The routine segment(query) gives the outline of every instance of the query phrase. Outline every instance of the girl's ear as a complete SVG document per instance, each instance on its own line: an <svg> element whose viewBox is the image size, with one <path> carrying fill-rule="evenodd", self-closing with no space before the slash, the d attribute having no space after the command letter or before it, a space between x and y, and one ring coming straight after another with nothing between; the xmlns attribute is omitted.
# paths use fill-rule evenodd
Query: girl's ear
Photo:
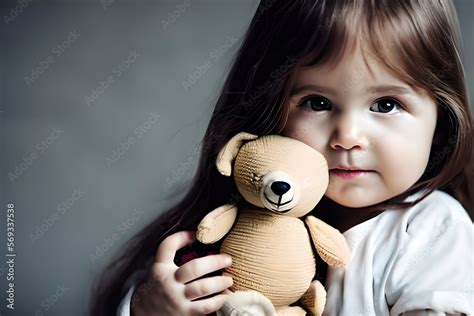
<svg viewBox="0 0 474 316"><path fill-rule="evenodd" d="M230 176L232 171L232 163L245 141L252 140L258 138L258 136L248 133L244 132L240 132L231 138L221 150L219 151L216 162L216 166L218 170L222 175L226 176Z"/></svg>

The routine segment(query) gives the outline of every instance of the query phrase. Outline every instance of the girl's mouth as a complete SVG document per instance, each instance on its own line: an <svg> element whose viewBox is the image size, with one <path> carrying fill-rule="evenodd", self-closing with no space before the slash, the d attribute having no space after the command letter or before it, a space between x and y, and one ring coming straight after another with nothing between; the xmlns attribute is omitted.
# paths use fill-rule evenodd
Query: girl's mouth
<svg viewBox="0 0 474 316"><path fill-rule="evenodd" d="M374 171L370 170L352 170L340 169L336 168L330 170L330 175L332 175L345 179L351 179L365 175L370 173Z"/></svg>

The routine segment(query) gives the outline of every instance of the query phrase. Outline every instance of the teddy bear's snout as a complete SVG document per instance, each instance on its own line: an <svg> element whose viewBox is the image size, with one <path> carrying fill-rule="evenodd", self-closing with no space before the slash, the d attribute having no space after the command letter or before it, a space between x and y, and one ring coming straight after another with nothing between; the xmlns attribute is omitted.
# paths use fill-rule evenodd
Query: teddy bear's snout
<svg viewBox="0 0 474 316"><path fill-rule="evenodd" d="M266 208L275 212L282 213L288 212L290 210L297 204L298 200L295 188L296 186L293 180L285 172L275 171L264 176L262 180L262 185L260 197L261 201Z"/></svg>

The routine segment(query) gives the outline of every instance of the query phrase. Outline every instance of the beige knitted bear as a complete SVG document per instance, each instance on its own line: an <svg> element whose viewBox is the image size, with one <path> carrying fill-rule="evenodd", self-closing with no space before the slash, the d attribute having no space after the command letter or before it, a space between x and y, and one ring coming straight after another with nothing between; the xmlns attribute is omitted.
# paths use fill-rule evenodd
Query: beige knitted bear
<svg viewBox="0 0 474 316"><path fill-rule="evenodd" d="M351 255L343 235L337 230L311 215L305 217L304 222L299 218L311 212L324 194L328 184L328 168L326 160L320 153L304 143L290 138L277 135L258 136L243 132L233 136L219 153L216 164L220 173L225 176L230 176L232 172L235 182L240 193L245 200L240 210L235 204L227 204L217 208L204 217L198 227L197 239L203 243L215 243L226 235L219 252L231 255L234 263L225 270L224 274L232 276L234 282L229 292L230 296L226 304L218 311L218 315L247 316L270 315L322 315L326 300L326 291L319 281L313 281L316 270L316 263L311 242L322 259L331 266L342 267L346 265Z"/></svg>

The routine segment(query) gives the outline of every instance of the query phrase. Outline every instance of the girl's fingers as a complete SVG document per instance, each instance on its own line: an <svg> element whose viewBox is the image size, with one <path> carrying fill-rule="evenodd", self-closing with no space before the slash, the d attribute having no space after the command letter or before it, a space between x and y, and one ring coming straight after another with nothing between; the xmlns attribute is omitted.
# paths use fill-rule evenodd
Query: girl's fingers
<svg viewBox="0 0 474 316"><path fill-rule="evenodd" d="M159 246L155 256L155 262L168 263L173 262L175 255L177 250L193 242L195 238L195 231L180 231L169 236L164 239Z"/></svg>
<svg viewBox="0 0 474 316"><path fill-rule="evenodd" d="M207 274L229 266L231 263L231 256L224 254L218 254L214 255L210 255L192 260L184 264L176 270L175 275L175 279L179 282L186 283Z"/></svg>
<svg viewBox="0 0 474 316"><path fill-rule="evenodd" d="M220 309L226 301L229 295L225 294L220 294L210 298L199 300L198 300L191 302L191 310L199 314L209 314L214 312Z"/></svg>
<svg viewBox="0 0 474 316"><path fill-rule="evenodd" d="M192 300L213 294L219 292L223 291L230 287L233 283L232 278L228 276L214 276L216 277L211 277L194 281L185 285L184 294L186 298Z"/></svg>

